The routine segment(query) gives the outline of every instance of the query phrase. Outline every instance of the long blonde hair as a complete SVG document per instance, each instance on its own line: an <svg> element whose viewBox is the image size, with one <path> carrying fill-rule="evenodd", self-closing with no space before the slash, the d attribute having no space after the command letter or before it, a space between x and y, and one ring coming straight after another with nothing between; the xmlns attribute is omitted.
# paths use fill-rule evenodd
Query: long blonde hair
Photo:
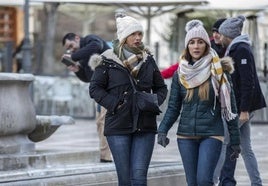
<svg viewBox="0 0 268 186"><path fill-rule="evenodd" d="M208 100L209 98L209 81L207 80L202 84L200 85L198 91L198 95L201 100ZM186 92L185 100L189 102L193 97L194 91L194 90L192 87L191 89L187 89L187 94Z"/></svg>
<svg viewBox="0 0 268 186"><path fill-rule="evenodd" d="M120 59L122 59L123 55L123 47L126 41L126 38L124 39L119 43L118 48L118 54Z"/></svg>

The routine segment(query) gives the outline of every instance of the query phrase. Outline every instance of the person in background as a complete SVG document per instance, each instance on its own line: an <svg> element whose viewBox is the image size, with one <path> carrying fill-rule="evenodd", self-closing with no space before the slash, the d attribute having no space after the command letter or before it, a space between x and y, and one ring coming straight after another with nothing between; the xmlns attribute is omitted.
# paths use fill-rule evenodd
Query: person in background
<svg viewBox="0 0 268 186"><path fill-rule="evenodd" d="M225 50L225 49L222 45L220 41L220 34L218 33L218 29L221 24L225 19L226 18L220 18L213 24L212 28L213 36L212 34L212 39L210 41L211 43L211 47L216 51L220 58L224 56ZM161 69L161 74L164 79L168 79L172 77L175 72L179 67L179 62L176 62L176 63L170 66L169 67L162 70Z"/></svg>
<svg viewBox="0 0 268 186"><path fill-rule="evenodd" d="M93 73L93 72L89 66L88 67L88 62L90 58L93 54L99 54L110 48L106 42L102 39L96 35L91 34L84 37L81 37L74 33L68 33L63 37L62 42L62 44L66 50L68 52L62 55L64 56L68 56L74 61L78 62L77 65L72 65L68 67L69 70L75 73L75 74L81 81L86 82L90 82L91 77Z"/></svg>
<svg viewBox="0 0 268 186"><path fill-rule="evenodd" d="M231 77L234 85L234 89L237 105L239 116L239 122L241 138L241 152L252 186L261 186L262 182L258 168L257 161L251 146L250 128L251 124L251 120L256 110L266 107L266 103L260 87L253 54L251 47L251 43L248 35L243 35L241 34L245 17L241 15L234 17L229 18L220 25L219 32L221 35L220 39L223 45L227 48L226 51L225 56L229 56L233 59L235 70ZM236 164L236 160L233 160L226 158L220 177L220 186L233 186L237 184L234 176ZM227 158L230 152L231 148L228 145L227 149Z"/></svg>
<svg viewBox="0 0 268 186"><path fill-rule="evenodd" d="M176 63L170 66L169 67L162 70L161 69L161 74L164 79L168 79L172 77L173 77L174 73L178 70L179 66L179 62L176 62Z"/></svg>
<svg viewBox="0 0 268 186"><path fill-rule="evenodd" d="M130 79L131 75L137 90L142 91L151 92L157 94L158 104L161 105L165 100L167 93L167 88L153 57L147 48L145 48L142 41L144 32L141 23L134 18L123 13L116 13L117 38L113 43L113 49L107 50L100 56L92 57L90 61L91 68L95 69L90 86L90 96L98 103L107 109L105 120L105 125L104 134L106 135L115 163L119 186L134 185L138 185L143 186L147 185L147 174L153 151L157 129L156 114L152 112L145 112L134 109L133 104L133 88Z"/></svg>
<svg viewBox="0 0 268 186"><path fill-rule="evenodd" d="M227 18L220 18L213 24L212 29L212 39L210 40L211 44L211 48L212 48L216 51L220 58L224 57L224 54L226 49L222 44L220 40L220 35L218 30L220 26L226 19ZM214 172L214 176L213 180L216 185L219 181L219 177L221 173L221 170L225 160L226 150L229 139L227 136L226 132L228 131L227 126L225 121L223 121L225 134L224 135L225 137L223 142L222 147L221 153L216 167Z"/></svg>
<svg viewBox="0 0 268 186"><path fill-rule="evenodd" d="M15 59L15 69L12 71L17 72L19 73L22 69L22 59L23 61L22 47L24 43L24 39L22 39L18 46L15 49L12 54L12 58Z"/></svg>
<svg viewBox="0 0 268 186"><path fill-rule="evenodd" d="M213 24L212 29L212 39L210 40L211 42L211 46L217 53L220 58L224 57L225 51L226 51L226 47L223 46L220 40L220 35L218 30L220 26L226 19L227 18L221 18L219 19Z"/></svg>
<svg viewBox="0 0 268 186"><path fill-rule="evenodd" d="M226 120L230 134L230 142L232 149L232 153L228 158L234 159L238 157L240 152L240 138L238 126L238 119L235 98L229 74L233 72L232 60L229 58L220 59L216 52L211 47L210 40L201 20L190 20L186 25L185 49L180 58L180 67L177 73L174 74L172 81L170 94L167 109L158 129L158 143L164 147L168 145L169 141L167 134L170 129L180 116L177 132L177 141L186 176L187 186L214 186L213 175L221 153L222 143L224 139L224 131L223 120Z"/></svg>
<svg viewBox="0 0 268 186"><path fill-rule="evenodd" d="M74 33L67 33L62 40L62 44L68 53L62 56L67 56L78 63L76 65L72 65L67 67L70 71L74 72L79 79L84 82L90 82L93 72L91 68L88 65L89 60L93 54L100 54L110 48L106 42L102 39L96 35L91 34L84 37L81 37ZM104 128L104 118L106 110L97 105L96 108L96 122L99 139L100 157L100 162L112 162L111 153L107 141L103 134Z"/></svg>

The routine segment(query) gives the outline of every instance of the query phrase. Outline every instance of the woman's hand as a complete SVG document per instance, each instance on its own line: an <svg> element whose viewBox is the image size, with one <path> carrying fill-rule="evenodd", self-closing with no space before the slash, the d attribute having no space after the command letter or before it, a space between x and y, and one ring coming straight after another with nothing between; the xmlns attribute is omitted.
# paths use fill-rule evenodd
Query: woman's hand
<svg viewBox="0 0 268 186"><path fill-rule="evenodd" d="M159 144L164 147L166 147L169 143L169 137L168 139L167 134L163 133L158 133L158 142L157 140L158 144Z"/></svg>

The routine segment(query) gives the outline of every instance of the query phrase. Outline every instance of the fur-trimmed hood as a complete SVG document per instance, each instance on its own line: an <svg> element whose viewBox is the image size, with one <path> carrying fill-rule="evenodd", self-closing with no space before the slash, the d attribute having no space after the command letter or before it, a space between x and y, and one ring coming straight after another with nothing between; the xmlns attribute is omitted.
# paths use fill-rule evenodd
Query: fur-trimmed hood
<svg viewBox="0 0 268 186"><path fill-rule="evenodd" d="M91 56L89 62L88 61L88 66L94 71L97 66L101 64L102 60L102 58L99 54L95 54Z"/></svg>
<svg viewBox="0 0 268 186"><path fill-rule="evenodd" d="M89 67L91 67L92 70L95 70L96 67L102 64L103 59L102 56L105 56L107 58L112 59L116 62L122 65L123 65L121 61L117 56L118 55L114 54L113 49L109 49L107 50L101 54L102 55L96 54L92 55L88 63Z"/></svg>
<svg viewBox="0 0 268 186"><path fill-rule="evenodd" d="M98 54L96 54L92 55L88 63L89 67L91 67L92 70L95 70L96 67L100 65L101 65L103 60L101 55L105 56L106 57L110 59L112 59L116 62L122 65L123 65L122 61L118 58L116 54L114 54L113 49L109 49L100 55ZM234 71L234 63L232 59L232 58L227 56L220 59L222 66L223 70L229 72L231 75Z"/></svg>
<svg viewBox="0 0 268 186"><path fill-rule="evenodd" d="M234 71L234 65L233 65L234 63L232 58L227 56L228 57L224 57L220 59L220 60L223 70L229 72L231 75Z"/></svg>
<svg viewBox="0 0 268 186"><path fill-rule="evenodd" d="M96 67L102 64L103 59L102 56L106 57L107 59L111 59L115 62L123 66L125 65L123 63L113 51L113 49L109 49L107 50L101 54L102 55L96 54L92 55L88 63L89 67L93 70L95 70ZM144 54L143 52L143 61L144 63L147 58L149 54L148 50L145 50Z"/></svg>

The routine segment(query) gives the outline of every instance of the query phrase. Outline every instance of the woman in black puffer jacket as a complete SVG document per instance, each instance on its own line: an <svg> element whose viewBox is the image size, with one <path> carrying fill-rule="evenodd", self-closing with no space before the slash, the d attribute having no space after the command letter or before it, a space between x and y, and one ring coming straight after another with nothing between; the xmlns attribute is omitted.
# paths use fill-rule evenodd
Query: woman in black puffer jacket
<svg viewBox="0 0 268 186"><path fill-rule="evenodd" d="M163 103L167 94L167 88L156 64L151 54L144 47L142 43L143 33L143 29L140 23L134 18L121 14L116 18L118 40L114 41L112 49L106 51L100 55L92 56L90 62L91 68L95 70L91 80L89 91L92 98L103 107L107 109L104 132L107 138L115 163L118 177L119 185L146 185L147 173L154 146L155 136L157 131L156 114L152 112L145 112L134 109L133 102L133 88L130 81L129 74L135 82L136 89L140 91L145 91L149 93L156 93L159 106Z"/></svg>

